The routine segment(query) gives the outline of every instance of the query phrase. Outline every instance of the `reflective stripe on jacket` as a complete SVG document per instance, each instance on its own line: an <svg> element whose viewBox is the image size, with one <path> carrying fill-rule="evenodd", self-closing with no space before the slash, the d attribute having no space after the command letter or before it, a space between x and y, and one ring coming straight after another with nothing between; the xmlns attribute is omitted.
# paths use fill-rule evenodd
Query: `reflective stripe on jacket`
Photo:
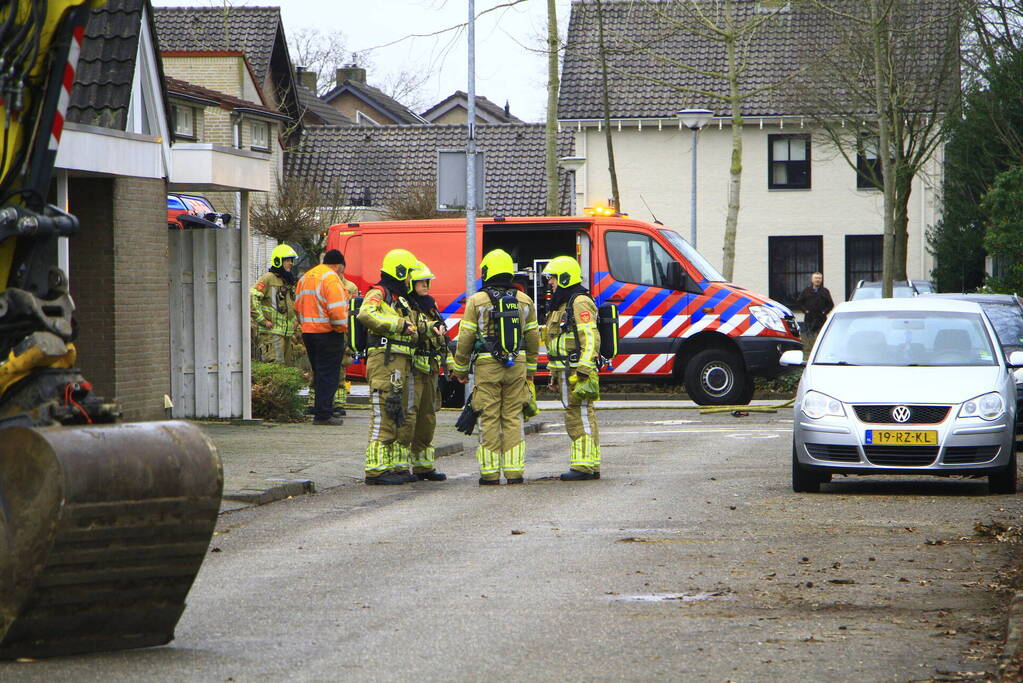
<svg viewBox="0 0 1023 683"><path fill-rule="evenodd" d="M302 333L348 332L348 295L337 273L326 265L322 264L308 270L299 281L296 287L296 298L295 307Z"/></svg>
<svg viewBox="0 0 1023 683"><path fill-rule="evenodd" d="M391 354L413 356L417 333L403 334L407 321L414 327L416 323L410 306L404 297L397 297L390 303L385 300L385 296L379 287L372 287L367 291L357 316L358 321L364 325L371 336L368 354L385 353L389 342ZM374 341L374 336L379 340Z"/></svg>
<svg viewBox="0 0 1023 683"><path fill-rule="evenodd" d="M454 372L467 373L472 360L472 355L477 346L477 339L481 340L495 333L490 316L493 305L486 291L478 291L467 300L464 316L459 325L459 335L451 367ZM525 355L527 374L531 375L536 372L539 338L535 306L531 298L520 291L516 291L516 297L520 306L520 327L523 339L522 351ZM479 353L479 360L494 359L489 353Z"/></svg>
<svg viewBox="0 0 1023 683"><path fill-rule="evenodd" d="M597 308L592 298L586 294L579 294L573 298L572 303L574 318L574 325L566 320L568 301L549 314L546 325L546 334L548 354L548 369L553 370L582 367L585 371L595 371L597 357L600 346L600 337L597 327Z"/></svg>
<svg viewBox="0 0 1023 683"><path fill-rule="evenodd" d="M295 297L293 286L287 285L276 273L268 272L259 278L250 290L251 316L259 333L267 333L282 336L292 336L297 326L294 307ZM264 326L264 321L270 321L274 327L268 329Z"/></svg>

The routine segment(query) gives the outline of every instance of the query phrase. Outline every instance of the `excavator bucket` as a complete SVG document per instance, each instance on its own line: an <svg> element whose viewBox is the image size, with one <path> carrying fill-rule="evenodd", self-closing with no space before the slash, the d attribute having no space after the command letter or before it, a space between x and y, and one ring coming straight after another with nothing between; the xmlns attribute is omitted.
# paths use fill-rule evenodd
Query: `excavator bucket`
<svg viewBox="0 0 1023 683"><path fill-rule="evenodd" d="M9 428L0 432L0 659L44 657L162 645L171 641L187 595L207 551L219 511L223 482L222 467L215 447L197 427L184 422L170 421L90 427Z"/></svg>

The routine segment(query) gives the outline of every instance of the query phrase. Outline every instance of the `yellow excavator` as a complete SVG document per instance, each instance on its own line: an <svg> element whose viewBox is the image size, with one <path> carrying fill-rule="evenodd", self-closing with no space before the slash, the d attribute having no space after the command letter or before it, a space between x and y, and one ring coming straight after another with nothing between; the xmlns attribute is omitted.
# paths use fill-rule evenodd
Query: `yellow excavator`
<svg viewBox="0 0 1023 683"><path fill-rule="evenodd" d="M76 236L80 228L75 217L46 201L89 12L103 0L5 0L0 7L0 524L0 659L32 658L161 645L171 641L187 595L208 548L218 514L223 484L222 468L215 448L196 426L177 421L119 424L120 408L94 395L90 384L75 367L76 328L66 274L55 265L57 239Z"/></svg>

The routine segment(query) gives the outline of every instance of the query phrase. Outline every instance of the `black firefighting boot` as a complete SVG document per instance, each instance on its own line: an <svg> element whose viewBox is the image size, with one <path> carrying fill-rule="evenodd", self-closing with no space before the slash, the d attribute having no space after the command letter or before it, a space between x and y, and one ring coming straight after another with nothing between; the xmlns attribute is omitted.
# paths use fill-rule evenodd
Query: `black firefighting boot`
<svg viewBox="0 0 1023 683"><path fill-rule="evenodd" d="M438 472L435 469L423 472L413 473L419 481L443 481L447 479L446 474Z"/></svg>
<svg viewBox="0 0 1023 683"><path fill-rule="evenodd" d="M477 483L481 486L492 486L500 484L500 478L492 479L486 479L481 477Z"/></svg>
<svg viewBox="0 0 1023 683"><path fill-rule="evenodd" d="M572 469L567 472L560 475L560 479L563 481L578 481L600 479L600 472L585 472L578 470Z"/></svg>
<svg viewBox="0 0 1023 683"><path fill-rule="evenodd" d="M516 477L512 477L506 478L506 482L508 485L523 484L524 482L524 477L520 476Z"/></svg>
<svg viewBox="0 0 1023 683"><path fill-rule="evenodd" d="M373 477L365 477L365 483L369 485L398 485L407 483L408 479L397 472L390 471Z"/></svg>

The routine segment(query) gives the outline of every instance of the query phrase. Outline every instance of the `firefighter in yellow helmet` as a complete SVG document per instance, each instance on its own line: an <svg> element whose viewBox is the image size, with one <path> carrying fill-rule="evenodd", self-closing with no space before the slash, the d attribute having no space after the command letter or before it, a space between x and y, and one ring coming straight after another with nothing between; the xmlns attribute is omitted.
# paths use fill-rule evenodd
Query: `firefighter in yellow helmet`
<svg viewBox="0 0 1023 683"><path fill-rule="evenodd" d="M552 389L559 388L565 411L566 430L572 442L571 447L570 470L560 476L563 481L576 481L600 478L600 451L598 427L593 403L599 392L597 368L600 345L600 338L597 326L598 313L596 304L582 284L581 268L575 258L560 255L550 261L543 272L552 288L553 294L545 327L545 333Z"/></svg>
<svg viewBox="0 0 1023 683"><path fill-rule="evenodd" d="M417 326L418 339L413 359L411 374L414 388L413 408L406 417L406 423L399 431L397 442L404 449L410 449L412 473L418 480L441 481L446 480L446 475L436 471L435 450L432 444L436 426L436 413L440 406L438 376L440 369L446 365L447 355L447 328L430 293L431 280L436 277L421 260L413 270L412 281L413 290L409 296Z"/></svg>
<svg viewBox="0 0 1023 683"><path fill-rule="evenodd" d="M460 328L452 369L459 381L466 382L471 365L476 385L471 399L472 405L480 414L481 440L477 453L480 470L480 485L499 485L502 471L508 484L523 483L525 448L523 425L523 405L527 397L526 383L532 381L536 371L539 338L534 301L513 285L514 263L505 251L498 249L487 253L481 263L482 289L468 298Z"/></svg>
<svg viewBox="0 0 1023 683"><path fill-rule="evenodd" d="M371 408L368 443L365 458L365 483L370 484L402 484L413 480L409 472L409 449L397 442L398 434L411 408L415 393L412 359L418 338L415 315L409 299L411 289L411 278L418 261L412 253L404 249L393 249L385 255L380 270L380 281L368 290L357 316L358 321L367 328L368 336L367 369Z"/></svg>
<svg viewBox="0 0 1023 683"><path fill-rule="evenodd" d="M272 250L270 269L254 283L250 290L251 316L258 360L290 365L298 365L304 355L304 349L297 340L297 320L294 308L296 278L292 271L297 254L293 248L286 244L280 244Z"/></svg>

